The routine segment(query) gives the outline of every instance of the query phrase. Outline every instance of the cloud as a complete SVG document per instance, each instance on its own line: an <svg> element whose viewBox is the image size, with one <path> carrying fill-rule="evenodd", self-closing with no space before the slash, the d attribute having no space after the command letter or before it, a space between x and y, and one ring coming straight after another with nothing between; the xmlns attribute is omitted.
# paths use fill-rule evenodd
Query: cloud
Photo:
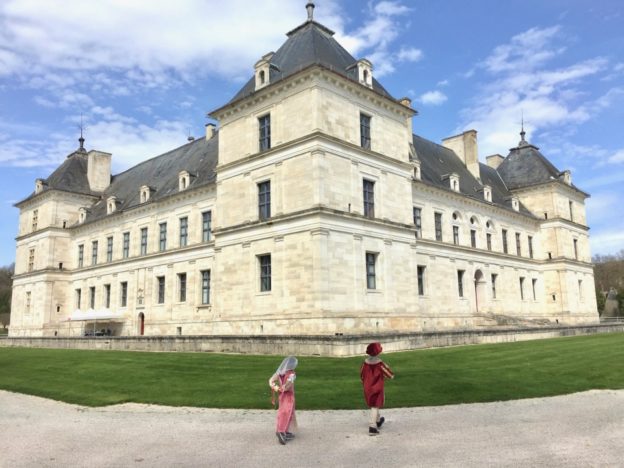
<svg viewBox="0 0 624 468"><path fill-rule="evenodd" d="M430 91L423 94L418 98L418 101L426 105L431 105L435 106L440 105L447 101L447 96L441 92L437 90L433 91Z"/></svg>
<svg viewBox="0 0 624 468"><path fill-rule="evenodd" d="M422 50L416 48L410 47L408 48L402 47L396 55L397 60L403 62L416 62L422 59L424 54L423 54Z"/></svg>
<svg viewBox="0 0 624 468"><path fill-rule="evenodd" d="M441 87L445 87L449 85L450 81L447 79L439 81L438 80L437 86Z"/></svg>
<svg viewBox="0 0 624 468"><path fill-rule="evenodd" d="M608 158L608 163L624 163L624 149L621 149Z"/></svg>

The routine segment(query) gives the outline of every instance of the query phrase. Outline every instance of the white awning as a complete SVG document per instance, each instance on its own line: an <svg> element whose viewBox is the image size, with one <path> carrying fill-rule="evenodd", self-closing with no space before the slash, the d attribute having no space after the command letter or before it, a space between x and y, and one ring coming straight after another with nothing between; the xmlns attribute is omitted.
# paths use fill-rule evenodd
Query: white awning
<svg viewBox="0 0 624 468"><path fill-rule="evenodd" d="M75 311L72 314L69 319L71 321L92 321L96 320L107 321L123 321L124 317L120 314L109 310L94 310L90 309L84 312L79 310Z"/></svg>

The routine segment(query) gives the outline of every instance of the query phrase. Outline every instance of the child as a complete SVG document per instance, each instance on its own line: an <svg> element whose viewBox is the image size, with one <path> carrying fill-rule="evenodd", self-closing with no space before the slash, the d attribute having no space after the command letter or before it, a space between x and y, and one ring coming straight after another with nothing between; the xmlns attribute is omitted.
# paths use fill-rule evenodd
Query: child
<svg viewBox="0 0 624 468"><path fill-rule="evenodd" d="M279 407L277 417L277 430L276 434L280 444L285 445L287 441L292 440L295 435L291 432L291 426L296 429L295 404L294 383L296 376L294 370L298 363L297 358L293 356L289 356L284 359L279 367L269 380L269 385L273 391L272 396L272 402L275 403L274 398L274 393L279 393Z"/></svg>
<svg viewBox="0 0 624 468"><path fill-rule="evenodd" d="M360 374L363 385L366 404L370 407L371 411L369 426L369 435L373 436L379 434L379 430L385 421L385 417L380 417L379 410L384 404L384 378L394 379L394 375L390 369L378 356L382 350L381 343L375 342L368 345L366 351L367 357L362 365Z"/></svg>

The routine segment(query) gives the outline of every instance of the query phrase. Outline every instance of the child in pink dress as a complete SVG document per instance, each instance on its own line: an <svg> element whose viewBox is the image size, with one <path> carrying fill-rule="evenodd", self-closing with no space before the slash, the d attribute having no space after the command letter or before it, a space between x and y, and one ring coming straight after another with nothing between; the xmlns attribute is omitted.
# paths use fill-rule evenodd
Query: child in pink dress
<svg viewBox="0 0 624 468"><path fill-rule="evenodd" d="M277 428L276 433L279 443L284 445L295 437L290 428L296 428L294 383L296 378L294 370L298 363L297 358L293 356L288 356L283 361L276 371L269 380L269 384L274 394L279 393L279 405L277 417Z"/></svg>
<svg viewBox="0 0 624 468"><path fill-rule="evenodd" d="M384 380L388 378L393 380L394 374L390 369L378 356L382 352L382 347L380 343L376 342L368 345L366 351L367 357L361 367L360 375L363 386L365 399L366 403L371 409L369 425L369 435L377 435L386 418L380 416L379 409L383 407L385 398L384 389Z"/></svg>

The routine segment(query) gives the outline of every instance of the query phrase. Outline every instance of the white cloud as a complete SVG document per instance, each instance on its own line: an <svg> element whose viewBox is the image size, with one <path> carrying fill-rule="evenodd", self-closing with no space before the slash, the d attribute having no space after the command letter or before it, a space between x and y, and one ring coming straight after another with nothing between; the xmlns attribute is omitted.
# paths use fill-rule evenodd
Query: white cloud
<svg viewBox="0 0 624 468"><path fill-rule="evenodd" d="M446 80L442 80L437 83L437 86L441 87L445 87L449 85L449 83L450 83L448 79L444 79Z"/></svg>
<svg viewBox="0 0 624 468"><path fill-rule="evenodd" d="M608 162L611 163L624 163L624 149L621 149L608 158Z"/></svg>
<svg viewBox="0 0 624 468"><path fill-rule="evenodd" d="M389 1L382 1L374 7L376 13L389 16L405 14L411 10L407 7L399 3L401 2Z"/></svg>
<svg viewBox="0 0 624 468"><path fill-rule="evenodd" d="M416 48L410 47L402 47L396 56L399 61L406 62L416 62L422 59L424 54L423 54L422 50Z"/></svg>
<svg viewBox="0 0 624 468"><path fill-rule="evenodd" d="M447 101L447 96L441 92L437 90L433 91L430 91L423 94L418 98L418 101L426 105L431 105L435 106L440 105Z"/></svg>

